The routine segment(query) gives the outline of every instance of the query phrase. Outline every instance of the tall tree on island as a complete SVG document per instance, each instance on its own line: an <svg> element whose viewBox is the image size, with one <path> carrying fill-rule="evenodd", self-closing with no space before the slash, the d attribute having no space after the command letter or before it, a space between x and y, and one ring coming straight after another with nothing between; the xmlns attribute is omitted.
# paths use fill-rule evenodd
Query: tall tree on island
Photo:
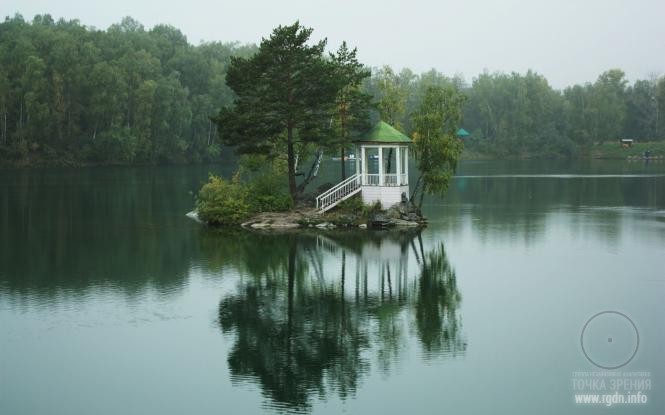
<svg viewBox="0 0 665 415"><path fill-rule="evenodd" d="M227 73L227 84L236 95L234 108L224 108L214 120L218 127L220 137L225 144L235 147L239 154L262 154L272 158L286 151L288 170L289 191L294 202L298 194L296 182L296 144L319 143L330 137L332 132L330 116L337 90L332 63L323 59L325 39L311 45L307 45L313 29L302 27L298 21L291 25L276 27L268 39L262 39L258 52L250 58L233 58Z"/></svg>
<svg viewBox="0 0 665 415"><path fill-rule="evenodd" d="M364 79L371 76L371 71L357 61L357 48L350 50L344 41L337 52L329 55L334 66L335 78L337 84L337 95L335 101L335 114L334 118L335 138L332 143L340 150L341 176L342 180L346 179L345 158L345 152L355 134L366 130L370 127L369 120L369 111L371 96L361 91L361 86Z"/></svg>
<svg viewBox="0 0 665 415"><path fill-rule="evenodd" d="M412 148L420 175L415 185L410 199L413 201L419 197L418 208L422 207L424 194L442 194L446 191L456 169L457 163L462 151L462 144L455 135L462 118L462 108L466 98L455 87L445 86L432 86L427 89L420 105L413 116L414 134L414 144Z"/></svg>

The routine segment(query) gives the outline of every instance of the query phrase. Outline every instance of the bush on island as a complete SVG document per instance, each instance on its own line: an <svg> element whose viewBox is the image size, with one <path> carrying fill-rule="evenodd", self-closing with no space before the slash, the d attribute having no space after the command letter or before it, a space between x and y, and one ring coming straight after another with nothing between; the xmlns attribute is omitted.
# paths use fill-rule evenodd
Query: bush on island
<svg viewBox="0 0 665 415"><path fill-rule="evenodd" d="M256 176L247 183L242 183L237 173L230 181L211 174L208 181L199 191L196 203L198 215L201 220L211 225L227 226L240 224L254 214L261 212L276 212L289 210L292 206L292 201L288 193L280 190L280 186L276 182L275 176L267 174Z"/></svg>
<svg viewBox="0 0 665 415"><path fill-rule="evenodd" d="M230 182L211 174L207 183L203 186L199 192L196 204L199 218L205 222L212 225L230 225L239 224L251 214L250 204L247 201L247 189L234 177Z"/></svg>

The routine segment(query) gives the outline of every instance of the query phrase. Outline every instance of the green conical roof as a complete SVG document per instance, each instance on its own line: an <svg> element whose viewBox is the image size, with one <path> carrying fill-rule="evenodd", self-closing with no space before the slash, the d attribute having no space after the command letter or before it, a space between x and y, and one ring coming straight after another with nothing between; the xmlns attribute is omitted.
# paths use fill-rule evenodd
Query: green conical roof
<svg viewBox="0 0 665 415"><path fill-rule="evenodd" d="M470 133L464 129L462 128L461 128L456 132L457 137L465 137L470 136Z"/></svg>
<svg viewBox="0 0 665 415"><path fill-rule="evenodd" d="M379 121L375 126L366 133L361 136L355 141L360 142L396 143L411 143L412 141L409 137L400 132L396 129L383 121Z"/></svg>

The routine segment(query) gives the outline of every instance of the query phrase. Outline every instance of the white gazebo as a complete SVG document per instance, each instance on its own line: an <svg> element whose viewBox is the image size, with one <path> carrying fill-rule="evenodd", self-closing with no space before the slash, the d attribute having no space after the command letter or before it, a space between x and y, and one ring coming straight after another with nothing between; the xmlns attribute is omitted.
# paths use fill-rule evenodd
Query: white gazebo
<svg viewBox="0 0 665 415"><path fill-rule="evenodd" d="M383 121L379 121L371 130L356 141L356 173L317 197L317 207L322 213L346 199L360 192L364 203L369 204L380 202L385 209L401 201L403 195L408 198L409 193L408 174L408 149L411 139Z"/></svg>

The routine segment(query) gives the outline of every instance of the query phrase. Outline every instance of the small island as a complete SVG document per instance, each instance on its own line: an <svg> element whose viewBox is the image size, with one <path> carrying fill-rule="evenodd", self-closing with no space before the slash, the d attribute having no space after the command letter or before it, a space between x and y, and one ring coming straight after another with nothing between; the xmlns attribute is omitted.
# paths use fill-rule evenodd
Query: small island
<svg viewBox="0 0 665 415"><path fill-rule="evenodd" d="M357 227L362 228L417 227L426 225L426 221L419 208L409 201L408 149L413 140L381 120L367 133L355 140L355 152L350 157L355 163L355 173L336 184L325 189L313 199L309 197L302 199L296 209L284 209L290 204L286 195L257 195L263 199L281 200L281 203L268 204L274 211L262 210L240 223L241 227L256 229L286 229L302 227L313 227L324 229ZM228 203L228 199L216 197L216 190L223 192L228 190L221 179L214 177L202 190L198 207L202 213L200 218L198 211L189 215L214 225L219 213L216 209ZM236 191L232 193L243 199L251 199L248 194ZM262 191L262 188L253 187L250 191ZM263 186L263 190L270 190L269 187ZM227 212L227 217L235 217ZM247 215L239 215L239 219Z"/></svg>
<svg viewBox="0 0 665 415"><path fill-rule="evenodd" d="M385 103L374 104L362 87L363 82L372 72L356 60L356 49L350 50L344 42L335 53L324 56L325 41L310 44L312 30L297 23L276 28L270 37L262 41L256 54L247 58L234 58L228 70L227 83L235 94L234 106L223 108L214 119L222 143L233 148L240 157L239 168L229 181L212 175L198 194L194 217L211 226L239 226L256 229L282 229L302 227L332 228L339 227L382 228L398 226L418 227L427 222L421 213L424 194L445 194L463 148L459 131L465 97L455 85L432 85L424 90L421 103L410 116L411 138L403 133L394 119L394 111ZM339 154L341 176L338 182L322 184L312 191L307 188L318 175L321 159L326 154ZM414 162L417 173L415 183L409 184L409 161ZM345 164L352 160L356 171L347 177ZM299 168L304 164L311 166L306 173Z"/></svg>

